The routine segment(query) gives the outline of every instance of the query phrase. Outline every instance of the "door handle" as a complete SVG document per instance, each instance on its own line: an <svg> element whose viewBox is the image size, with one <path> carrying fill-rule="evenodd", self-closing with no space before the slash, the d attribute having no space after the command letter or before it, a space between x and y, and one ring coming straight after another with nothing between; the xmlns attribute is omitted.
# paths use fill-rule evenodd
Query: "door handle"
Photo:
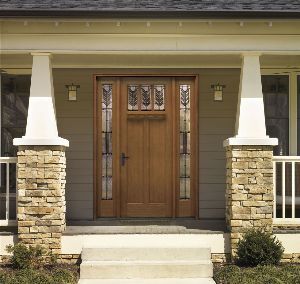
<svg viewBox="0 0 300 284"><path fill-rule="evenodd" d="M129 157L125 155L126 154L122 152L121 155L121 166L124 166L127 159L129 159Z"/></svg>

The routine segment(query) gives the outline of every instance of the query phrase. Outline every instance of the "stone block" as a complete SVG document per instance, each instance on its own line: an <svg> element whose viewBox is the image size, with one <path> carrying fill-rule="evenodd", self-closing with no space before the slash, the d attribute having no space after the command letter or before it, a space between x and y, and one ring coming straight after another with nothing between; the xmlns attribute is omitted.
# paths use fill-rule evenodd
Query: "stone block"
<svg viewBox="0 0 300 284"><path fill-rule="evenodd" d="M232 227L236 227L234 226L238 227L242 227L243 225L243 221L241 220L230 220L230 224Z"/></svg>
<svg viewBox="0 0 300 284"><path fill-rule="evenodd" d="M247 200L247 194L239 193L235 193L237 194L232 194L231 199L232 197L232 200L236 201L240 201Z"/></svg>
<svg viewBox="0 0 300 284"><path fill-rule="evenodd" d="M242 206L247 207L265 207L269 204L265 201L243 201L242 204Z"/></svg>
<svg viewBox="0 0 300 284"><path fill-rule="evenodd" d="M232 213L233 215L238 214L249 214L251 213L251 209L243 206L232 206L231 211L232 209Z"/></svg>

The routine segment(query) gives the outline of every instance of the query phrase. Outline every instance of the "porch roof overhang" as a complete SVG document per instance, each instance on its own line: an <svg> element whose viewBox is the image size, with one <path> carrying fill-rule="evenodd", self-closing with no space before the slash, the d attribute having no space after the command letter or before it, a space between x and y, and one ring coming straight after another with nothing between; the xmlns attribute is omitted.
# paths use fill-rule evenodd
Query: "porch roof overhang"
<svg viewBox="0 0 300 284"><path fill-rule="evenodd" d="M169 19L300 19L300 9L288 10L216 10L212 11L202 10L153 10L149 9L145 10L99 10L75 9L27 9L19 8L17 9L0 9L0 18L24 18L28 17L33 18L100 18L105 19L109 18L126 19L162 19L160 18Z"/></svg>
<svg viewBox="0 0 300 284"><path fill-rule="evenodd" d="M107 18L177 18L232 18L236 19L245 18L251 18L255 19L260 18L299 18L300 12L300 5L298 1L290 0L254 0L250 1L240 0L229 1L219 0L201 0L183 0L179 1L175 0L105 0L98 1L92 0L65 0L61 1L47 0L11 0L7 1L3 0L0 9L0 17L62 17L66 18L75 17L84 18L88 17Z"/></svg>

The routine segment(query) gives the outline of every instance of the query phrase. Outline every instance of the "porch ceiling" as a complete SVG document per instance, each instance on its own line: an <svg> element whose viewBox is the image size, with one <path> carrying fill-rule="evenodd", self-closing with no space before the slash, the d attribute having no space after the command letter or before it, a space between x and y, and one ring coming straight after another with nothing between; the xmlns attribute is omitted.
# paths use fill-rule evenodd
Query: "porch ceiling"
<svg viewBox="0 0 300 284"><path fill-rule="evenodd" d="M165 52L163 53L151 54L135 52L123 53L112 53L86 54L54 54L53 57L52 64L53 68L240 68L241 64L241 58L239 54L225 54L221 55L207 54L197 54L196 52L176 53ZM300 68L300 55L261 55L261 68ZM2 54L0 60L0 69L7 69L11 68L16 69L24 68L25 69L31 69L32 63L32 56L29 54Z"/></svg>

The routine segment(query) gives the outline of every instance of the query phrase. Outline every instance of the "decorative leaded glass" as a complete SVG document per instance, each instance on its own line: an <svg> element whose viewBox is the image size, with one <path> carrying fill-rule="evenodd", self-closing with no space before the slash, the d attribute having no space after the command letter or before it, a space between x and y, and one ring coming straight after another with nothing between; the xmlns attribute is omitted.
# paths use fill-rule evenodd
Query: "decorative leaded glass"
<svg viewBox="0 0 300 284"><path fill-rule="evenodd" d="M112 84L103 84L102 87L102 104L101 102L102 108L102 200L112 200Z"/></svg>
<svg viewBox="0 0 300 284"><path fill-rule="evenodd" d="M190 109L190 93L191 95L190 85L180 85L180 199L190 199L190 172L191 164L190 160L191 154L190 143L191 145L190 138L190 118L191 114Z"/></svg>
<svg viewBox="0 0 300 284"><path fill-rule="evenodd" d="M151 110L151 86L149 85L142 85L141 88L141 110L146 111Z"/></svg>
<svg viewBox="0 0 300 284"><path fill-rule="evenodd" d="M165 110L165 86L163 85L154 85L154 110Z"/></svg>
<svg viewBox="0 0 300 284"><path fill-rule="evenodd" d="M128 110L133 111L137 111L138 109L138 86L136 85L128 85Z"/></svg>

